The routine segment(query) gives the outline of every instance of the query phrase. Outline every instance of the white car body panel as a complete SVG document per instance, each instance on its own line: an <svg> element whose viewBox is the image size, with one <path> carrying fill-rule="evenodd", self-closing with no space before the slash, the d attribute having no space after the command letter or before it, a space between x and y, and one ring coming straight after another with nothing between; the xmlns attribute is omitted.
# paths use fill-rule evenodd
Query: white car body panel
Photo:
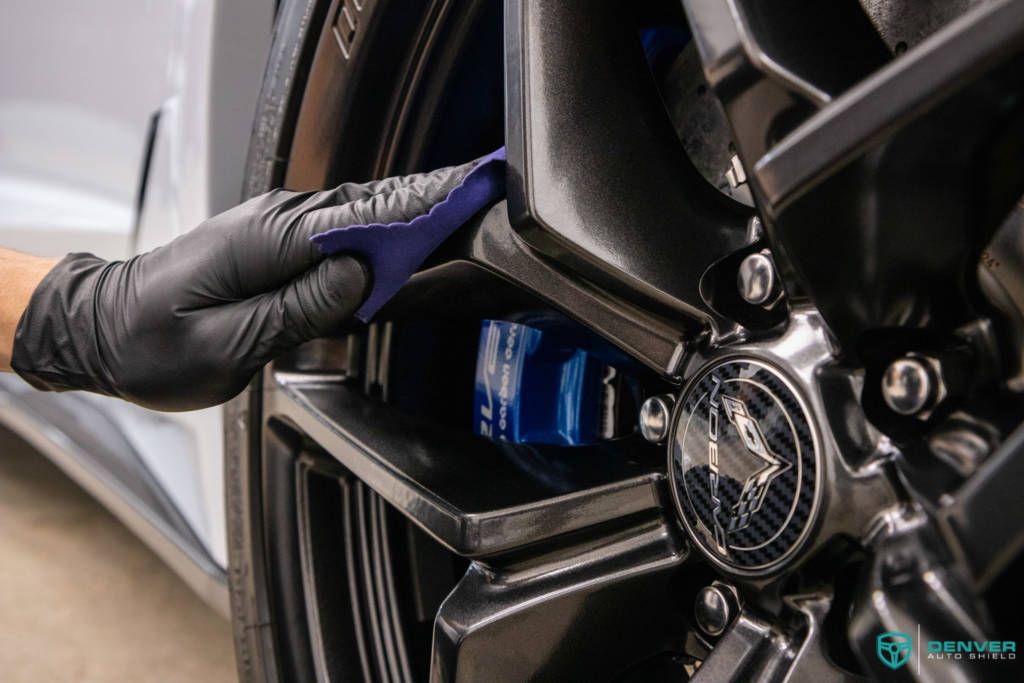
<svg viewBox="0 0 1024 683"><path fill-rule="evenodd" d="M238 202L255 106L271 37L274 0L98 0L93 2L10 0L4 3L0 45L0 246L48 256L84 250L117 260L161 245ZM201 541L211 560L226 568L221 411L216 409L176 414L157 414L110 398L95 396L88 399L126 439ZM6 423L23 428L34 421L10 419Z"/></svg>

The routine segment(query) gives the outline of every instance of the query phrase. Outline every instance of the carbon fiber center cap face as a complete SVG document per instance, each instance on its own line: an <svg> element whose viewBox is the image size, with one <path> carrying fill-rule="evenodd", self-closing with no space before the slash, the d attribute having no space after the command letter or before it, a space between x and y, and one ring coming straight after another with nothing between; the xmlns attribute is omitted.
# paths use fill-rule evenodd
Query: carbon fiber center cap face
<svg viewBox="0 0 1024 683"><path fill-rule="evenodd" d="M759 361L733 358L707 365L688 385L678 406L671 445L670 466L675 501L690 536L713 562L743 574L768 573L780 567L799 548L811 528L817 508L819 465L815 434L805 407L789 383L777 372Z"/></svg>

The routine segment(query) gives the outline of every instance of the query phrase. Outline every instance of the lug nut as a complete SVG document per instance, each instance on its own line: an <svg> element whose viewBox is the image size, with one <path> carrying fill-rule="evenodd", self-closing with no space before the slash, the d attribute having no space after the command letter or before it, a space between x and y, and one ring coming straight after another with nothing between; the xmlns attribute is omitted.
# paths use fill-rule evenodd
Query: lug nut
<svg viewBox="0 0 1024 683"><path fill-rule="evenodd" d="M737 276L737 284L741 297L748 303L759 306L769 303L776 292L776 280L774 266L768 255L762 252L749 254L740 264Z"/></svg>
<svg viewBox="0 0 1024 683"><path fill-rule="evenodd" d="M641 407L639 417L639 426L641 434L645 439L653 443L659 443L667 437L671 420L671 416L674 399L671 395L665 395L653 396L645 400Z"/></svg>
<svg viewBox="0 0 1024 683"><path fill-rule="evenodd" d="M934 408L946 393L939 362L931 358L912 354L895 360L888 366L882 379L882 395L888 407L898 414L926 419Z"/></svg>
<svg viewBox="0 0 1024 683"><path fill-rule="evenodd" d="M710 636L717 637L725 631L735 618L739 610L739 597L735 589L731 586L722 582L716 581L710 585L703 588L698 594L695 601L695 620L699 628Z"/></svg>

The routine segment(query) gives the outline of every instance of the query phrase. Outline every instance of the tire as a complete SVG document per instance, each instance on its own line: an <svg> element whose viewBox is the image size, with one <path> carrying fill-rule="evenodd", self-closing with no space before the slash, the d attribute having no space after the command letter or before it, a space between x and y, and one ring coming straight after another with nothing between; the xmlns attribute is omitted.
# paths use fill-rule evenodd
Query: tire
<svg viewBox="0 0 1024 683"><path fill-rule="evenodd" d="M428 61L442 73L469 34L484 27L496 40L471 49L488 51L490 73L500 73L500 26L497 8L478 2L462 3L391 1L335 4L322 0L286 0L280 6L249 152L244 199L284 185L290 189L324 188L348 179L362 179L463 161L499 145L501 138L500 79L485 88L486 103L477 105L464 134L441 141L445 144L423 147L423 136L400 135L401 128L423 130L446 104L428 96L445 88L440 83L423 84L426 102L409 102L416 68ZM407 654L386 661L367 654L364 646L328 654L310 633L305 595L309 578L299 559L303 532L296 517L296 467L308 468L313 462L333 468L323 453L312 454L294 441L298 434L282 427L274 438L262 419L263 381L258 376L244 393L226 406L225 439L230 594L239 678L243 681L297 681L322 679L409 680L412 676ZM336 467L333 471L350 483L345 498L356 506L343 524L359 536L370 516L379 529L386 525L401 537L392 550L416 546L418 559L440 564L443 575L450 564L465 568L384 505L372 491ZM360 105L340 115L345 121L325 139L322 131L309 132L310 109L350 100ZM355 19L360 31L348 43L344 59L317 52L334 46L329 26L345 10ZM335 158L307 163L310 148L322 145L338 151ZM424 678L429 659L429 623L425 642L426 652L417 651L416 679ZM330 98L310 105L318 88L331 87ZM365 637L346 627L344 640L354 643ZM483 73L486 60L477 60L474 70ZM390 650L405 644L393 635ZM301 131L300 118L307 117L306 129ZM451 589L452 581L433 591ZM338 600L352 601L343 591ZM347 65L359 65L340 75Z"/></svg>
<svg viewBox="0 0 1024 683"><path fill-rule="evenodd" d="M276 638L281 630L271 611L268 569L264 556L264 537L262 509L260 502L261 480L258 433L250 432L249 425L260 420L260 381L258 376L246 391L225 407L225 469L230 601L239 681L266 681L287 680L276 657L281 646ZM283 176L282 159L286 157L316 39L313 27L322 25L329 3L320 0L280 3L268 63L258 103L246 171L243 199L263 193L279 185Z"/></svg>

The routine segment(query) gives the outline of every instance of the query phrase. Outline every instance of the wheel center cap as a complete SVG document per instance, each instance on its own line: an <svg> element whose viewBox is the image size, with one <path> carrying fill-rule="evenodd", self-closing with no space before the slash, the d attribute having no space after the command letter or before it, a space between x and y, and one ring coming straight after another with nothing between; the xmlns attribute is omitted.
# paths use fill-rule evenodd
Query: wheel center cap
<svg viewBox="0 0 1024 683"><path fill-rule="evenodd" d="M670 448L670 467L674 498L686 529L699 548L716 564L739 573L766 573L777 568L792 556L808 535L817 507L819 469L817 439L804 403L782 375L764 363L750 359L732 358L712 363L700 371L685 389L675 417Z"/></svg>

